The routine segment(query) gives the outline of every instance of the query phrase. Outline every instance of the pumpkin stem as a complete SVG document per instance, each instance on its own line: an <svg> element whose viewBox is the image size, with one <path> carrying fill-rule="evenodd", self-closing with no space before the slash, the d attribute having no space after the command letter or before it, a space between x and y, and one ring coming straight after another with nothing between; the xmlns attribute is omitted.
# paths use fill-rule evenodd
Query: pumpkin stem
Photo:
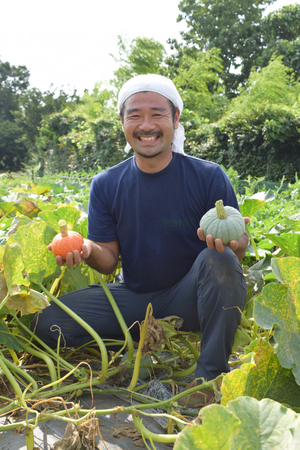
<svg viewBox="0 0 300 450"><path fill-rule="evenodd" d="M58 223L61 235L62 236L66 236L68 235L67 224L65 220L61 219Z"/></svg>
<svg viewBox="0 0 300 450"><path fill-rule="evenodd" d="M227 217L227 213L223 204L223 202L224 201L220 200L215 203L215 205L217 214L220 219L225 219Z"/></svg>

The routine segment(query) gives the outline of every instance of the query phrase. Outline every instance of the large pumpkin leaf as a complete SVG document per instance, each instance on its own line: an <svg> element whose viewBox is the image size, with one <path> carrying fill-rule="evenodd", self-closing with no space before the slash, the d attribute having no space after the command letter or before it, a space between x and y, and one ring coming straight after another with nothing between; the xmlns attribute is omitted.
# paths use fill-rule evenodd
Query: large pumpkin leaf
<svg viewBox="0 0 300 450"><path fill-rule="evenodd" d="M234 413L236 417L240 420L240 424L233 430L232 437L230 444L230 449L235 450L271 450L296 449L299 444L296 440L297 437L295 431L300 427L300 416L292 410L285 407L279 403L268 399L264 399L259 401L250 397L241 397L236 400L231 401L228 405L228 409Z"/></svg>
<svg viewBox="0 0 300 450"><path fill-rule="evenodd" d="M229 401L245 395L246 384L248 375L251 370L256 364L248 362L244 364L240 367L226 374L222 382L221 391L222 395L221 402L225 406Z"/></svg>
<svg viewBox="0 0 300 450"><path fill-rule="evenodd" d="M25 197L21 196L14 204L14 205L19 212L24 215L30 217L35 217L37 216L40 209L30 200Z"/></svg>
<svg viewBox="0 0 300 450"><path fill-rule="evenodd" d="M200 415L203 424L193 424L185 428L179 435L174 446L174 450L189 450L193 449L202 450L281 450L285 449L294 450L298 448L299 440L300 416L292 410L283 406L279 403L269 399L264 399L259 401L250 397L241 397L232 401L225 407L221 405L210 405L202 409Z"/></svg>
<svg viewBox="0 0 300 450"><path fill-rule="evenodd" d="M66 270L63 277L61 281L60 292L62 294L66 294L66 293L86 287L90 284L90 280L89 275L87 271L82 270L82 265L78 266L74 266L71 268ZM88 267L86 266L83 268L85 269Z"/></svg>
<svg viewBox="0 0 300 450"><path fill-rule="evenodd" d="M300 268L300 262L299 258L288 257L283 259L275 258L272 262L273 270L278 279L282 280L285 284L279 283L270 283L265 286L261 293L254 302L254 318L257 324L266 329L270 329L276 324L274 332L274 339L276 343L276 352L281 365L288 369L292 368L295 377L298 384L300 384L300 357L299 353L300 341L300 282L299 278Z"/></svg>
<svg viewBox="0 0 300 450"><path fill-rule="evenodd" d="M203 425L197 424L196 423L186 427L179 435L174 446L174 450L189 450L193 449L210 450L230 450L229 443L233 430L240 422L234 414L225 407L217 405L211 405L202 409L201 416Z"/></svg>
<svg viewBox="0 0 300 450"><path fill-rule="evenodd" d="M52 240L55 233L52 228L45 223L40 221L23 226L19 228L16 233L17 242L21 251L23 261L27 275L32 283L41 283L45 276L55 272L56 268L55 256L48 249L48 245Z"/></svg>
<svg viewBox="0 0 300 450"><path fill-rule="evenodd" d="M300 389L291 370L282 367L272 346L267 342L261 340L254 348L254 355L252 358L255 364L251 363L244 365L225 376L222 383L221 392L223 396L221 401L224 406L231 400L235 399L241 396L250 396L260 400L264 398L269 398L288 405L291 407L300 407Z"/></svg>
<svg viewBox="0 0 300 450"><path fill-rule="evenodd" d="M281 282L285 284L289 284L292 289L295 281L296 282L300 281L300 258L294 257L288 257L286 258L272 258L271 264L272 270L276 278Z"/></svg>
<svg viewBox="0 0 300 450"><path fill-rule="evenodd" d="M68 206L61 206L54 210L48 211L44 211L40 212L39 217L54 229L59 234L59 228L58 223L60 219L64 219L66 221L68 230L71 230L79 232L79 227L78 222L81 216L80 210L72 206L66 205Z"/></svg>
<svg viewBox="0 0 300 450"><path fill-rule="evenodd" d="M246 198L243 202L242 204L239 204L239 208L241 213L243 217L250 217L252 216L258 211L265 206L266 202L264 200L253 198Z"/></svg>
<svg viewBox="0 0 300 450"><path fill-rule="evenodd" d="M31 289L20 288L16 287L14 291L10 293L10 296L6 304L8 308L21 311L25 315L32 314L36 312L41 312L45 308L50 305L45 294L36 291Z"/></svg>
<svg viewBox="0 0 300 450"><path fill-rule="evenodd" d="M280 235L275 234L271 233L264 234L264 236L273 242L276 246L280 248L289 256L291 256L300 257L300 233L296 233L292 232L294 233L283 233Z"/></svg>
<svg viewBox="0 0 300 450"><path fill-rule="evenodd" d="M221 390L222 396L221 403L225 405L229 401L241 396L245 395L245 388L248 376L248 375L251 370L255 365L254 363L245 363L239 368L232 371L225 375L222 383Z"/></svg>
<svg viewBox="0 0 300 450"><path fill-rule="evenodd" d="M23 285L29 287L30 283L25 273L25 267L22 255L21 247L17 241L17 235L13 235L8 238L5 248L3 259L3 264L5 277L8 290L10 291L12 287L16 285L19 286Z"/></svg>

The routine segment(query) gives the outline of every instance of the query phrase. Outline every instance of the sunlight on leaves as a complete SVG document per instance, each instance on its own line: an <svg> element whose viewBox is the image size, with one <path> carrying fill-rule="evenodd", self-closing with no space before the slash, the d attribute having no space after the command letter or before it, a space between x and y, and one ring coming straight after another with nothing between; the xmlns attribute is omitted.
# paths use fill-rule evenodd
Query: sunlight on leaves
<svg viewBox="0 0 300 450"><path fill-rule="evenodd" d="M257 345L251 345L246 349L253 350L252 361L255 363L250 366L245 364L239 369L235 370L224 377L221 390L223 395L221 403L226 405L229 401L241 396L250 396L260 400L264 398L269 398L293 407L300 407L300 392L299 387L291 370L282 367L277 356L274 351L273 347L266 341L260 340Z"/></svg>
<svg viewBox="0 0 300 450"><path fill-rule="evenodd" d="M280 362L282 366L288 369L292 368L295 377L298 384L300 384L300 357L299 353L300 339L300 300L299 259L287 257L282 259L277 258L272 260L272 265L275 274L278 279L282 280L286 284L276 283L269 283L263 288L262 292L256 299L254 303L254 319L259 326L266 329L271 329L275 324L274 335L274 339L276 343L275 349Z"/></svg>
<svg viewBox="0 0 300 450"><path fill-rule="evenodd" d="M296 443L293 433L294 429L300 426L300 416L292 410L287 408L280 404L269 399L264 399L260 401L250 397L241 397L229 403L228 407L240 421L240 425L236 427L233 432L230 449L239 450L251 450L256 449L271 450L296 449Z"/></svg>
<svg viewBox="0 0 300 450"><path fill-rule="evenodd" d="M283 233L280 235L275 234L271 233L266 233L268 234L264 234L264 236L273 242L276 246L280 248L289 256L291 256L300 257L300 233Z"/></svg>
<svg viewBox="0 0 300 450"><path fill-rule="evenodd" d="M56 231L56 233L59 233L59 228L58 223L60 219L64 219L67 223L68 230L79 231L79 225L77 224L81 216L81 211L76 208L72 206L64 206L66 205L60 207L55 210L48 211L44 211L40 212L39 217L44 221Z"/></svg>
<svg viewBox="0 0 300 450"><path fill-rule="evenodd" d="M238 425L240 421L233 413L223 406L217 405L211 405L202 409L201 414L202 425L198 424L193 424L185 428L179 435L174 446L174 450L188 450L192 449L211 450L229 450L229 441L233 431Z"/></svg>
<svg viewBox="0 0 300 450"><path fill-rule="evenodd" d="M245 199L244 199L243 203L239 205L240 211L243 217L250 217L257 213L259 210L265 206L266 202L263 200L252 198L247 198Z"/></svg>
<svg viewBox="0 0 300 450"><path fill-rule="evenodd" d="M46 296L42 293L35 291L36 290L21 288L23 289L17 289L10 295L9 299L6 304L8 308L17 310L21 311L23 315L31 314L37 312L41 312L45 308L50 305L48 301Z"/></svg>
<svg viewBox="0 0 300 450"><path fill-rule="evenodd" d="M35 223L20 227L17 231L16 236L21 249L20 249L26 272L30 277L31 282L37 283L41 282L46 275L55 272L56 268L55 258L52 252L48 251L48 245L52 240L55 234L52 229L43 222L35 222Z"/></svg>
<svg viewBox="0 0 300 450"><path fill-rule="evenodd" d="M10 290L12 285L20 285L29 286L30 283L25 273L25 267L24 262L22 256L22 251L20 246L17 240L16 235L13 235L8 238L5 248L3 262L6 280L8 290Z"/></svg>

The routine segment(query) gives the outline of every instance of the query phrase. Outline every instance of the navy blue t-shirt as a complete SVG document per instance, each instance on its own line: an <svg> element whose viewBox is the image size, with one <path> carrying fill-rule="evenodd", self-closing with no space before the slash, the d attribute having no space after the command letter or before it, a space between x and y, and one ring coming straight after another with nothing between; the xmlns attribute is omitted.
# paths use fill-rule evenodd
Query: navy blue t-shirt
<svg viewBox="0 0 300 450"><path fill-rule="evenodd" d="M133 157L96 175L91 183L88 218L88 239L101 242L119 241L124 281L128 287L137 292L152 292L168 288L175 284L189 271L198 254L206 247L206 243L198 239L197 232L200 219L209 209L214 207L217 200L222 199L224 204L238 208L237 200L231 184L227 176L219 165L190 156L173 153L173 158L167 167L156 173L142 172L137 166Z"/></svg>

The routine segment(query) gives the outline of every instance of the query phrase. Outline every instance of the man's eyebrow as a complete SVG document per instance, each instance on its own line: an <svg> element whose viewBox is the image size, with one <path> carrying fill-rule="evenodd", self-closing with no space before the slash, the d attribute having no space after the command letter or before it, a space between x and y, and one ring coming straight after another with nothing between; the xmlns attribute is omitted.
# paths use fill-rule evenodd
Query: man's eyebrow
<svg viewBox="0 0 300 450"><path fill-rule="evenodd" d="M141 111L141 108L132 108L127 110L126 109L126 114L132 114L132 113ZM166 108L162 107L151 107L150 110L154 111L158 111L162 112L166 111Z"/></svg>

